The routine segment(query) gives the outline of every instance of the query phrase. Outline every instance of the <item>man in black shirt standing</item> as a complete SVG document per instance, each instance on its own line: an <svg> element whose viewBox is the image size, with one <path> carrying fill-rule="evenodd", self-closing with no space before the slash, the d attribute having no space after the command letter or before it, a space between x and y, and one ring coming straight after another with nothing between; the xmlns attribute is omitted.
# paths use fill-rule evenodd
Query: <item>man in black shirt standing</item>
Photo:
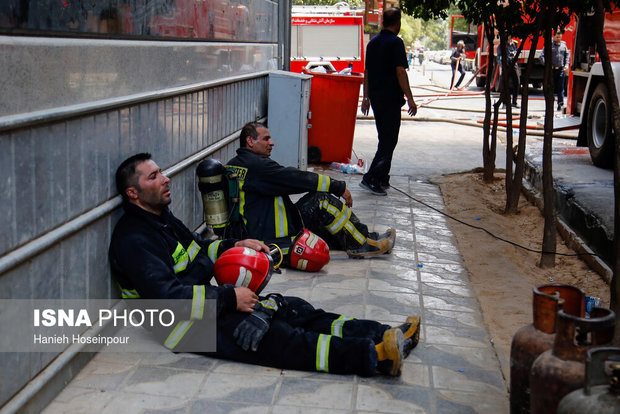
<svg viewBox="0 0 620 414"><path fill-rule="evenodd" d="M401 11L397 8L389 8L383 14L383 30L368 43L366 55L366 64L363 92L364 96L361 109L364 114L368 114L368 110L372 105L378 136L378 147L370 168L359 185L374 194L384 196L388 193L384 190L389 187L389 175L393 153L398 140L401 117L401 108L405 102L404 95L408 104L408 114L414 116L418 109L413 99L406 70L408 66L406 53L403 41L397 36L401 27Z"/></svg>

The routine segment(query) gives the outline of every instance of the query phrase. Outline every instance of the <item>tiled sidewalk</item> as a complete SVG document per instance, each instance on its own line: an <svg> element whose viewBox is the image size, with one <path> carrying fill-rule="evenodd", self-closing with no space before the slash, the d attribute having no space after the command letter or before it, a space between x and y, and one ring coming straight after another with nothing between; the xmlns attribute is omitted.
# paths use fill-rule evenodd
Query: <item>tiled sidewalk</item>
<svg viewBox="0 0 620 414"><path fill-rule="evenodd" d="M332 252L332 261L320 273L307 273L289 270L273 277L266 290L305 298L317 307L354 317L374 319L391 324L403 323L407 315L422 315L421 342L406 361L400 378L377 376L370 378L282 370L248 365L187 354L155 353L135 354L99 353L46 409L44 413L213 413L340 413L363 412L399 413L508 413L507 389L496 356L480 316L480 310L450 231L441 215L393 190L385 197L370 196L358 187L359 177L329 172L348 181L354 200L354 211L372 230L383 231L390 225L397 229L397 242L392 254L373 259L349 260L344 252ZM438 208L444 206L438 187L402 176L392 177L393 185Z"/></svg>

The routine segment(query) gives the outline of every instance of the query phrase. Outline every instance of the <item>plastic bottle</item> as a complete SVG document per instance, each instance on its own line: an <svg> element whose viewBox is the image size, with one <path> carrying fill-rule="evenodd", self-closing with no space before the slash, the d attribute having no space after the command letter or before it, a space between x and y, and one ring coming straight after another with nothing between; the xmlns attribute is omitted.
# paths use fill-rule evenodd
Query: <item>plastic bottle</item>
<svg viewBox="0 0 620 414"><path fill-rule="evenodd" d="M335 171L339 171L347 174L360 173L364 173L363 168L356 164L351 164L335 162L330 163L330 169Z"/></svg>
<svg viewBox="0 0 620 414"><path fill-rule="evenodd" d="M342 163L336 162L332 162L330 165L330 169L336 171L343 171L342 169L344 164Z"/></svg>

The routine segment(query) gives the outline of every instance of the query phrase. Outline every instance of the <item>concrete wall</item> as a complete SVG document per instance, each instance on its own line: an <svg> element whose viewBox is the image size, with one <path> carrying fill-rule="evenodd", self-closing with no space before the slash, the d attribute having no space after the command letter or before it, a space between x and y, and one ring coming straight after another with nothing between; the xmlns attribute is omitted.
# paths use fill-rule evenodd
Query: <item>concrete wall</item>
<svg viewBox="0 0 620 414"><path fill-rule="evenodd" d="M118 163L136 152L151 152L162 169L169 169L172 180L172 211L192 229L202 224L202 207L195 179L195 167L202 157L212 156L225 162L234 155L238 145L235 136L244 123L267 117L268 70L282 67L278 55L283 41L277 37L278 5L264 0L263 27L254 27L262 41L205 42L114 40L0 36L0 68L3 74L3 91L0 100L0 299L60 299L115 298L120 296L110 277L107 253L111 232L121 213L113 176ZM3 411L36 411L70 379L90 357L83 354L70 358L54 353L0 353L0 405ZM0 321L1 336L10 335L10 321Z"/></svg>

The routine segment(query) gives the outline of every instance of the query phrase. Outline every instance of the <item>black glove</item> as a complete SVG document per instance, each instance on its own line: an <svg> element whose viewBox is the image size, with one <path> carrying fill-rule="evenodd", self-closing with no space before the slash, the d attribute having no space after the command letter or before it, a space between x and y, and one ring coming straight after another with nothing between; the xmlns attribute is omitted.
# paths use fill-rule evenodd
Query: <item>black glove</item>
<svg viewBox="0 0 620 414"><path fill-rule="evenodd" d="M256 351L260 342L270 327L270 321L282 304L282 296L273 294L268 296L254 306L254 311L243 320L239 324L234 330L233 335L237 340L237 344L242 347L246 352L249 349Z"/></svg>

